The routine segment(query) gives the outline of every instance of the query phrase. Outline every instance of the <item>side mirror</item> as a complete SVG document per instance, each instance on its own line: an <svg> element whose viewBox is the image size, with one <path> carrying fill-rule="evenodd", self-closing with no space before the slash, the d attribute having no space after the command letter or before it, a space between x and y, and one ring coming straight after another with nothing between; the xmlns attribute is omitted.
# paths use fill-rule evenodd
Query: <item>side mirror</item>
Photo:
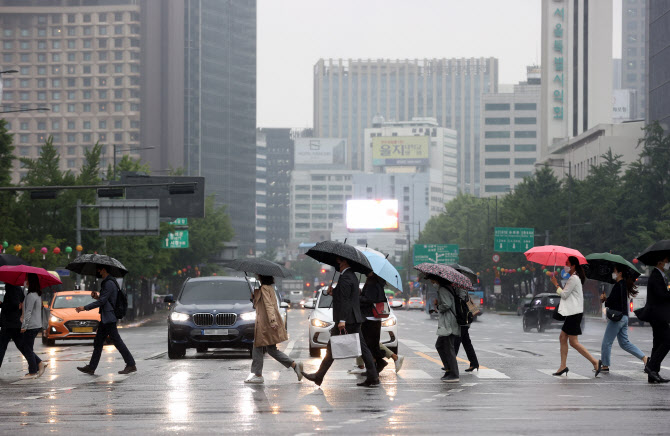
<svg viewBox="0 0 670 436"><path fill-rule="evenodd" d="M286 302L284 301L280 303L280 308L284 308L287 309L289 308L289 304Z"/></svg>
<svg viewBox="0 0 670 436"><path fill-rule="evenodd" d="M164 297L164 303L174 303L174 299L172 295L168 295Z"/></svg>
<svg viewBox="0 0 670 436"><path fill-rule="evenodd" d="M403 307L403 302L398 300L395 300L390 303L391 308L395 309Z"/></svg>
<svg viewBox="0 0 670 436"><path fill-rule="evenodd" d="M323 290L322 293L324 295L328 295L328 288L327 288Z"/></svg>
<svg viewBox="0 0 670 436"><path fill-rule="evenodd" d="M530 308L530 303L526 303L522 306L525 308Z"/></svg>
<svg viewBox="0 0 670 436"><path fill-rule="evenodd" d="M304 306L305 309L314 309L315 307L314 301L309 301L305 303Z"/></svg>

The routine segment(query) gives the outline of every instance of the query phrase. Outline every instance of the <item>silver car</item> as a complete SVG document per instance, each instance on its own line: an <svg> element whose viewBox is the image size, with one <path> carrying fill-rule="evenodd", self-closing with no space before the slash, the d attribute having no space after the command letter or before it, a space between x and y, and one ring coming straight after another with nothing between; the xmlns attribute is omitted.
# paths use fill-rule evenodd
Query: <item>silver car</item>
<svg viewBox="0 0 670 436"><path fill-rule="evenodd" d="M306 304L304 308L312 309L308 319L309 348L310 356L319 358L321 349L325 349L330 337L330 331L334 326L332 304L332 296L324 295L323 291L328 289L324 286L319 291L315 302ZM398 322L393 310L394 306L391 304L391 313L389 317L381 321L382 325L381 331L380 342L397 354L398 348ZM402 302L397 302L396 306L402 305ZM361 290L364 284L360 284Z"/></svg>

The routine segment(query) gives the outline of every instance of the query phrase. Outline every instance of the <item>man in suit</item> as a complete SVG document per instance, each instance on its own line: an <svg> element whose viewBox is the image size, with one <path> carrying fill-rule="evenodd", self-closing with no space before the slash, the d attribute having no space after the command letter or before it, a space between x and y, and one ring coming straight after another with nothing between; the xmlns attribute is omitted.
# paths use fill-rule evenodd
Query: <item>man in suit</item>
<svg viewBox="0 0 670 436"><path fill-rule="evenodd" d="M359 281L346 259L336 258L340 275L336 288L329 287L328 293L333 296L333 321L337 323L330 332L331 336L359 333L362 356L367 370L367 379L357 386L370 387L379 385L378 372L372 355L360 333L361 325L364 320L360 310L359 287ZM327 345L327 351L318 371L311 374L303 373L305 378L320 386L326 374L334 360L332 356L330 340Z"/></svg>
<svg viewBox="0 0 670 436"><path fill-rule="evenodd" d="M670 292L668 289L668 283L664 272L670 266L668 256L658 261L657 265L652 271L648 280L647 293L647 317L652 328L653 338L653 346L651 356L645 367L645 371L648 375L648 379L649 383L665 383L670 382L670 380L663 378L659 374L662 362L670 350Z"/></svg>
<svg viewBox="0 0 670 436"><path fill-rule="evenodd" d="M24 356L26 356L24 350L21 329L22 323L21 319L22 309L21 305L24 299L24 295L21 287L9 284L6 284L4 302L0 302L0 365L1 367L7 347L10 341L14 341L15 345Z"/></svg>
<svg viewBox="0 0 670 436"><path fill-rule="evenodd" d="M76 307L76 312L87 311L98 307L101 318L101 322L99 323L94 341L94 350L89 364L83 367L76 367L82 372L93 375L98 365L101 355L105 339L109 336L117 349L121 354L125 362L126 366L119 374L128 374L137 371L135 362L130 352L118 333L117 326L117 319L114 313L114 307L119 289L117 282L108 272L104 265L97 265L97 271L98 275L103 278L100 295L94 291L90 294L96 301L84 306Z"/></svg>

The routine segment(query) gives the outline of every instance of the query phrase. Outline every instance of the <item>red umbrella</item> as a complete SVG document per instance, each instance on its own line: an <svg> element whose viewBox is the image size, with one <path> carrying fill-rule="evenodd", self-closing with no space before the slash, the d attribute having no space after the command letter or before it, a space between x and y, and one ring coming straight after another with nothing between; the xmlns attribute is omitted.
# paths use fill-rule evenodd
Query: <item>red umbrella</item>
<svg viewBox="0 0 670 436"><path fill-rule="evenodd" d="M568 257L573 256L577 258L580 264L586 264L588 263L585 257L577 250L561 246L549 245L533 247L524 253L526 257L529 261L543 265L558 265L563 266L566 264Z"/></svg>
<svg viewBox="0 0 670 436"><path fill-rule="evenodd" d="M23 286L26 280L26 274L31 273L38 275L41 289L53 285L62 284L61 280L44 269L25 265L9 266L0 266L0 281L17 286Z"/></svg>

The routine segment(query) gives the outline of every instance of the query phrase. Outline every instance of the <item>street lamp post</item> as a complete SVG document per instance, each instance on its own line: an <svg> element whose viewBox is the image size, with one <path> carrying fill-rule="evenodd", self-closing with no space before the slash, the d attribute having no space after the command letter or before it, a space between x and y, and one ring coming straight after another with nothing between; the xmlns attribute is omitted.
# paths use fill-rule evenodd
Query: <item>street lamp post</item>
<svg viewBox="0 0 670 436"><path fill-rule="evenodd" d="M117 152L132 151L155 149L156 147L153 146L147 147L132 148L121 150L117 150L117 145L113 143L113 180L117 179L116 178L116 158Z"/></svg>

